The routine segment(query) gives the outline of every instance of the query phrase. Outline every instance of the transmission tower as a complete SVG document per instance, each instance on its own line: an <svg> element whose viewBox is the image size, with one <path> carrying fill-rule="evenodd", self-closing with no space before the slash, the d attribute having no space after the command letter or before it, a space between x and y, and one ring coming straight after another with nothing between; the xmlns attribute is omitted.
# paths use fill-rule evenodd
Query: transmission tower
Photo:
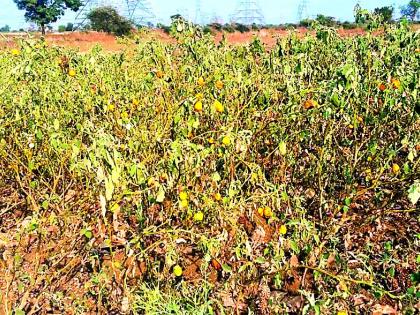
<svg viewBox="0 0 420 315"><path fill-rule="evenodd" d="M236 23L240 23L245 25L260 24L265 24L265 19L258 1L252 1L238 0L237 8L232 17L232 20Z"/></svg>
<svg viewBox="0 0 420 315"><path fill-rule="evenodd" d="M195 19L194 23L199 25L203 23L202 8L202 1L200 0L196 0L196 6Z"/></svg>
<svg viewBox="0 0 420 315"><path fill-rule="evenodd" d="M81 28L86 24L87 18L88 13L93 9L101 6L102 5L102 1L96 0L89 0L91 1L86 0L76 14L73 27L75 30Z"/></svg>
<svg viewBox="0 0 420 315"><path fill-rule="evenodd" d="M156 20L156 16L154 14L150 4L148 0L85 0L83 5L76 14L74 25L74 29L80 29L84 27L87 23L87 16L91 10L104 6L109 6L114 8L122 15L131 21L136 25L153 25Z"/></svg>
<svg viewBox="0 0 420 315"><path fill-rule="evenodd" d="M301 0L301 1L298 6L298 17L297 15L298 21L296 22L300 23L299 22L308 17L308 7L309 1L307 0Z"/></svg>
<svg viewBox="0 0 420 315"><path fill-rule="evenodd" d="M128 18L136 24L134 25L150 26L155 24L157 18L153 11L152 7L149 1L145 0L126 0L127 6Z"/></svg>

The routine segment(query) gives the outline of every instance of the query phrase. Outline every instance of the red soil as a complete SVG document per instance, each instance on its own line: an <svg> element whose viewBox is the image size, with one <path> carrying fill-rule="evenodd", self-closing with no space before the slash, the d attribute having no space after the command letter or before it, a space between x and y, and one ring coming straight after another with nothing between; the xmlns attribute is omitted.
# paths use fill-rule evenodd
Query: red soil
<svg viewBox="0 0 420 315"><path fill-rule="evenodd" d="M50 45L57 45L63 47L68 47L77 49L83 52L90 50L96 45L101 45L106 51L119 51L124 49L127 45L118 40L116 37L105 33L93 32L74 32L72 33L53 33L46 36L47 40ZM251 42L254 36L258 36L267 47L274 47L278 38L286 36L289 31L276 29L269 29L245 33L226 33L227 43L236 44L242 44ZM139 36L145 39L152 39L167 42L173 42L173 39L167 34L160 30L153 30ZM14 39L19 38L25 38L29 35L24 34L18 34L2 35L0 38L0 47L10 47L14 45ZM338 30L339 36L354 36L361 35L365 32L361 29L355 29L351 30ZM295 31L302 37L309 32L306 28L299 28ZM222 33L217 33L214 37L217 43L222 39Z"/></svg>

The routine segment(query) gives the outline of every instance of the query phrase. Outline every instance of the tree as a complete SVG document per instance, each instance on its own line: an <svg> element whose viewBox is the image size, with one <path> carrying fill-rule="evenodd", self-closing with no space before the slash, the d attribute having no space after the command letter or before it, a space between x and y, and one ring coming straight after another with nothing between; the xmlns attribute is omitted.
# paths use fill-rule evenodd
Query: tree
<svg viewBox="0 0 420 315"><path fill-rule="evenodd" d="M114 34L118 36L127 35L132 31L133 27L133 23L124 17L118 14L118 12L113 7L105 6L94 9L90 11L87 17L90 21L90 25L91 29L97 31L101 31Z"/></svg>
<svg viewBox="0 0 420 315"><path fill-rule="evenodd" d="M390 23L392 20L394 9L392 6L384 6L386 7L376 8L374 10L374 14L375 14L382 17L383 22Z"/></svg>
<svg viewBox="0 0 420 315"><path fill-rule="evenodd" d="M25 17L27 21L31 21L37 23L41 28L42 35L46 35L45 34L46 25L57 21L59 17L63 16L66 10L69 9L73 11L77 11L81 6L83 4L82 0L14 0L19 10L25 10Z"/></svg>
<svg viewBox="0 0 420 315"><path fill-rule="evenodd" d="M74 27L73 23L67 23L65 30L65 31L69 32L73 31Z"/></svg>
<svg viewBox="0 0 420 315"><path fill-rule="evenodd" d="M0 28L0 32L10 32L10 30L11 30L9 25L6 25Z"/></svg>
<svg viewBox="0 0 420 315"><path fill-rule="evenodd" d="M322 14L318 14L316 18L316 22L317 21L322 25L331 27L336 25L337 23L334 17L326 16Z"/></svg>
<svg viewBox="0 0 420 315"><path fill-rule="evenodd" d="M420 0L410 0L410 2L406 5L401 8L401 14L405 17L409 18L413 21L418 17L420 9Z"/></svg>

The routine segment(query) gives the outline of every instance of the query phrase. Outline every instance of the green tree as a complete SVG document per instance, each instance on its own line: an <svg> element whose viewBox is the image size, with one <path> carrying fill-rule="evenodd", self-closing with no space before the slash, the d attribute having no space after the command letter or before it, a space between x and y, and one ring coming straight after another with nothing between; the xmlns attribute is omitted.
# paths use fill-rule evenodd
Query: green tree
<svg viewBox="0 0 420 315"><path fill-rule="evenodd" d="M316 22L317 21L322 25L331 27L336 25L337 23L334 17L326 16L322 14L318 14L316 18Z"/></svg>
<svg viewBox="0 0 420 315"><path fill-rule="evenodd" d="M73 31L74 27L73 23L67 23L65 30L65 31L69 32Z"/></svg>
<svg viewBox="0 0 420 315"><path fill-rule="evenodd" d="M417 19L419 15L420 7L420 0L410 0L410 2L406 5L401 8L401 14L405 17L409 18L413 21Z"/></svg>
<svg viewBox="0 0 420 315"><path fill-rule="evenodd" d="M0 32L10 32L10 30L11 30L9 25L6 25L0 28Z"/></svg>
<svg viewBox="0 0 420 315"><path fill-rule="evenodd" d="M109 6L105 6L91 10L87 16L90 21L90 25L91 29L97 31L101 31L114 34L118 36L127 35L132 31L133 27L133 23L124 17L118 14L118 12L113 8Z"/></svg>
<svg viewBox="0 0 420 315"><path fill-rule="evenodd" d="M377 15L382 17L383 22L390 23L392 20L394 9L392 6L384 6L386 7L376 8L374 9L374 13Z"/></svg>
<svg viewBox="0 0 420 315"><path fill-rule="evenodd" d="M63 16L66 10L69 9L73 11L77 11L81 6L83 4L82 0L14 0L19 10L25 10L25 17L27 21L30 21L38 24L41 28L42 35L45 35L45 31L46 25L57 21L59 17Z"/></svg>

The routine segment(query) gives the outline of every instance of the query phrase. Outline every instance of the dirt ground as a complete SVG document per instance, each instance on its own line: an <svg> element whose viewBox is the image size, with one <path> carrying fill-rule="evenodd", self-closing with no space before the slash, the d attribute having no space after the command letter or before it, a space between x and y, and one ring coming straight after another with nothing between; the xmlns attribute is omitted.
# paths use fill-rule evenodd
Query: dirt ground
<svg viewBox="0 0 420 315"><path fill-rule="evenodd" d="M52 45L75 48L83 52L92 49L95 45L99 45L108 51L118 51L127 46L122 41L117 39L115 36L104 33L94 32L72 32L70 33L53 33L47 35L47 41ZM232 44L239 44L248 43L252 40L254 36L258 36L268 48L275 45L277 38L282 37L287 35L289 31L276 29L262 30L253 32L243 33L226 33L227 41ZM18 33L20 34L0 35L0 47L9 47L14 45L15 39L22 38L35 35L29 35L25 33ZM160 40L168 42L173 40L169 35L160 30L154 30L140 35L145 38ZM365 32L361 29L355 29L351 30L340 30L338 31L341 36L351 36L360 35ZM303 37L309 31L303 27L296 30ZM216 43L220 41L223 35L221 32L214 35Z"/></svg>

